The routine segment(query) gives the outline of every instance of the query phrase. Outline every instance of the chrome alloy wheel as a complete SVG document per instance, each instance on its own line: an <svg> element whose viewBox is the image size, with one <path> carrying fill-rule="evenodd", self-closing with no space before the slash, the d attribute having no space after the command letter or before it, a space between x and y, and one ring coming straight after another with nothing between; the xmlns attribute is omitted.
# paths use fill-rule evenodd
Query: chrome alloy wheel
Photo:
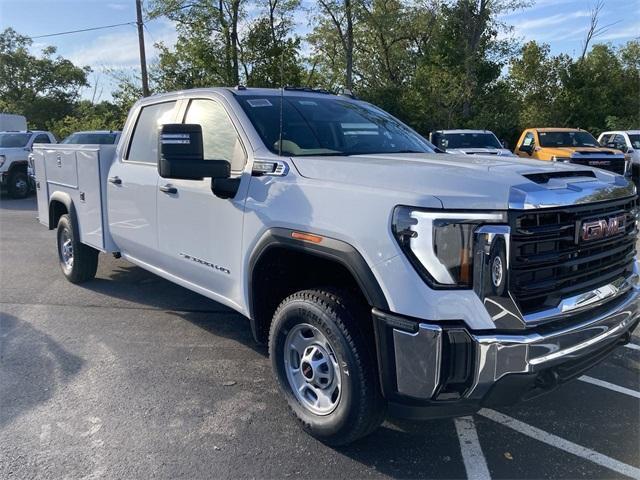
<svg viewBox="0 0 640 480"><path fill-rule="evenodd" d="M69 230L65 228L61 233L60 244L60 256L64 265L66 269L71 270L73 266L73 245L71 237Z"/></svg>
<svg viewBox="0 0 640 480"><path fill-rule="evenodd" d="M325 336L320 330L310 324L298 324L290 330L284 343L284 360L286 373L289 384L294 394L300 403L311 412L318 415L329 415L337 406L341 396L341 374L334 350Z"/></svg>

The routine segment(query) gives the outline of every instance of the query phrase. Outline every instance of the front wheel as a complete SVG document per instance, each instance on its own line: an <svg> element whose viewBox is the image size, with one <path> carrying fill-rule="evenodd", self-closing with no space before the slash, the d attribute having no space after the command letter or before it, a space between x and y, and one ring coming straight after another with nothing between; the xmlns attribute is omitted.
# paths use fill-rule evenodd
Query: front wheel
<svg viewBox="0 0 640 480"><path fill-rule="evenodd" d="M8 179L8 189L9 195L13 198L17 199L21 199L27 197L30 189L29 184L27 173L19 169L16 169L10 173Z"/></svg>
<svg viewBox="0 0 640 480"><path fill-rule="evenodd" d="M70 216L67 214L60 216L57 229L57 242L60 265L62 272L69 281L73 283L81 283L93 279L97 271L98 259L98 251L80 242L78 233L74 229Z"/></svg>
<svg viewBox="0 0 640 480"><path fill-rule="evenodd" d="M384 418L384 404L380 392L376 370L376 363L371 340L362 333L365 325L357 323L371 320L365 316L367 311L355 302L348 302L348 295L322 290L306 290L291 295L282 302L274 315L270 333L269 348L273 371L281 389L291 409L306 431L323 442L333 445L344 445L368 434L378 427Z"/></svg>

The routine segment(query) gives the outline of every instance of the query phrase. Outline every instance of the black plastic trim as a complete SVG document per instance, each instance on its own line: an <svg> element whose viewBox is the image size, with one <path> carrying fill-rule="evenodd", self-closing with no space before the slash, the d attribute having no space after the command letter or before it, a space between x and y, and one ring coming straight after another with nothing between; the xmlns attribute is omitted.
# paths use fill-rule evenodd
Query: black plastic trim
<svg viewBox="0 0 640 480"><path fill-rule="evenodd" d="M251 253L249 265L249 300L251 325L254 336L258 335L256 320L253 290L253 280L255 267L266 252L273 248L278 247L299 251L335 262L346 268L353 276L370 306L385 310L388 310L388 303L380 286L371 269L360 253L352 245L340 240L324 236L321 243L314 243L292 238L292 233L298 230L275 227L266 231L259 240ZM303 232L312 234L314 232Z"/></svg>
<svg viewBox="0 0 640 480"><path fill-rule="evenodd" d="M57 228L57 224L53 220L53 212L51 208L53 201L58 202L63 204L66 208L69 215L71 219L73 228L78 232L80 231L79 228L75 206L70 196L66 193L59 191L55 191L51 196L49 200L48 212L49 218L49 230L53 230Z"/></svg>
<svg viewBox="0 0 640 480"><path fill-rule="evenodd" d="M395 364L395 354L392 333L398 318L411 322L440 324L446 332L466 330L449 322L446 326L439 322L432 322L380 311L373 309L372 314L374 320L380 379L383 395L387 401L389 415L397 417L418 420L426 419L452 417L471 414L483 407L492 407L507 406L532 399L554 390L560 385L578 376L599 363L618 347L629 342L633 331L639 325L640 321L635 322L622 336L604 345L598 350L570 362L566 362L532 373L515 373L506 375L496 382L481 400L472 400L461 398L442 400L421 400L399 394L396 389Z"/></svg>

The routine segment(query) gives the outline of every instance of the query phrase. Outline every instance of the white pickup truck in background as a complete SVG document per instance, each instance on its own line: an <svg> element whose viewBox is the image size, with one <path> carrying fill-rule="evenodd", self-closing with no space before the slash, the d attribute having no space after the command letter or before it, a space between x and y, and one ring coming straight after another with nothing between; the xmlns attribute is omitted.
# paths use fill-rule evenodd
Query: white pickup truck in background
<svg viewBox="0 0 640 480"><path fill-rule="evenodd" d="M430 141L439 148L449 153L469 155L486 155L509 156L516 156L510 151L498 139L494 133L488 130L476 130L456 129L454 130L441 130L430 133Z"/></svg>
<svg viewBox="0 0 640 480"><path fill-rule="evenodd" d="M569 164L494 156L442 155L409 127L377 108L356 99L299 89L270 90L239 87L190 90L141 99L131 110L118 145L43 145L34 149L39 221L56 231L59 262L64 276L76 284L94 278L100 252L112 253L158 275L219 302L249 318L256 341L268 343L275 381L304 430L329 444L346 444L374 430L388 412L409 418L468 415L485 406L499 406L534 398L581 374L628 340L640 319L636 235L636 189L625 177L602 170Z"/></svg>
<svg viewBox="0 0 640 480"><path fill-rule="evenodd" d="M0 131L0 187L7 189L10 196L14 198L23 198L27 196L32 188L29 179L28 173L29 155L34 145L43 144L56 144L56 139L51 132L22 130L16 131Z"/></svg>

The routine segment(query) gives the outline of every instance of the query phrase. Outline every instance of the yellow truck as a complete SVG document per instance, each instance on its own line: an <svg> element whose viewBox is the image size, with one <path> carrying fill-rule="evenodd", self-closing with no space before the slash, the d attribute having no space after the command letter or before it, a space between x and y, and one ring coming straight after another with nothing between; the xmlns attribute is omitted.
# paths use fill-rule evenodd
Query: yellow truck
<svg viewBox="0 0 640 480"><path fill-rule="evenodd" d="M625 175L629 173L628 162L623 153L617 150L600 146L599 142L588 132L582 129L566 128L528 128L521 135L514 152L519 157L535 159L546 161L554 161L578 164L604 169L618 174Z"/></svg>

